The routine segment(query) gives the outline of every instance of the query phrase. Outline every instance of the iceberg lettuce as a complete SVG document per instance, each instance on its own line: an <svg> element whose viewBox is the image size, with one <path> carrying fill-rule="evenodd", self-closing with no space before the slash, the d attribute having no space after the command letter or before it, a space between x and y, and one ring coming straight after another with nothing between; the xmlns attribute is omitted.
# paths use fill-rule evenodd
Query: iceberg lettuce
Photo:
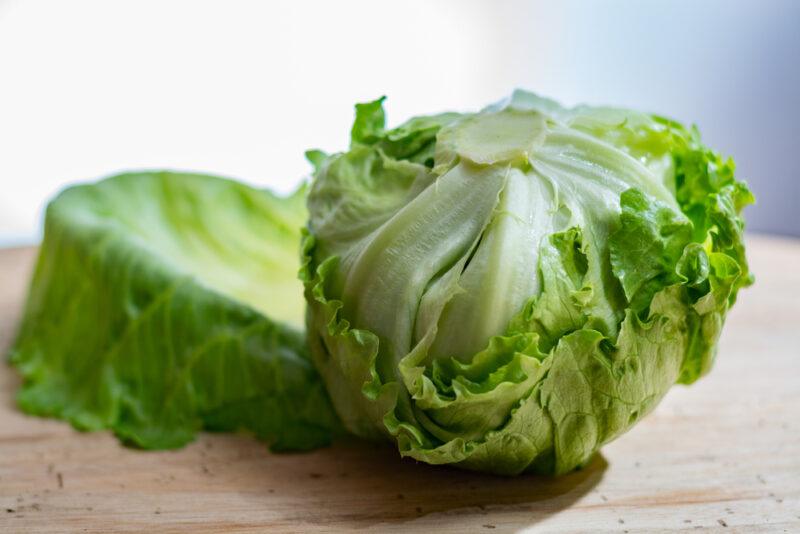
<svg viewBox="0 0 800 534"><path fill-rule="evenodd" d="M426 462L504 474L531 471L560 474L585 464L603 444L623 433L654 408L673 383L691 383L710 369L724 319L740 288L752 282L744 252L742 208L754 199L745 185L734 178L734 164L703 145L696 130L659 116L622 109L582 106L570 108L519 90L508 99L476 113L451 113L415 118L393 129L386 129L382 99L357 106L350 150L339 154L308 153L316 169L308 198L309 220L303 241L302 278L308 303L307 327L312 356L345 427L359 436L395 441L402 455Z"/></svg>

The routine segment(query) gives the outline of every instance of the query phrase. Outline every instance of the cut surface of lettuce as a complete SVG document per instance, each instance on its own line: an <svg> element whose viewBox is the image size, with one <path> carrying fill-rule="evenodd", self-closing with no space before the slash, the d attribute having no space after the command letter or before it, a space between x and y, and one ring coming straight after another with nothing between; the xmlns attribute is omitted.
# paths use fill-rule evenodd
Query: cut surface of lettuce
<svg viewBox="0 0 800 534"><path fill-rule="evenodd" d="M283 198L225 179L204 175L169 172L143 172L115 176L94 184L70 187L47 207L44 238L19 334L9 357L24 378L17 402L28 413L64 418L81 430L112 429L121 439L144 448L174 448L191 441L199 429L248 430L278 449L307 449L327 444L339 426L320 378L310 362L302 326L305 306L297 276L300 229L306 220L305 191Z"/></svg>
<svg viewBox="0 0 800 534"><path fill-rule="evenodd" d="M426 462L504 474L532 471L560 474L585 464L603 444L618 436L649 412L675 382L691 383L710 369L724 318L739 289L752 281L744 254L742 208L754 199L745 185L734 178L734 164L703 145L696 131L659 116L621 109L582 106L569 108L520 90L506 100L475 113L417 117L394 129L386 129L382 100L357 106L350 150L336 154L309 153L316 169L308 200L310 218L304 240L302 277L309 306L307 324L312 355L346 428L361 436L394 440L402 454Z"/></svg>

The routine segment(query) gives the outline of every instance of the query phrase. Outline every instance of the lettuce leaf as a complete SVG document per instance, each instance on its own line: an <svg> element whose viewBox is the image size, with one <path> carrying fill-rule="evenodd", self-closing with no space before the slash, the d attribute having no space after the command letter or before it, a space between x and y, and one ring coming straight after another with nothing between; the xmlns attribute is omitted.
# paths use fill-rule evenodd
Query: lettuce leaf
<svg viewBox="0 0 800 534"><path fill-rule="evenodd" d="M47 208L44 239L18 337L9 357L25 379L17 398L21 408L29 413L64 418L81 430L111 429L124 441L147 449L176 448L192 440L199 429L250 431L277 450L314 448L328 443L340 427L320 378L310 362L302 325L305 306L296 273L300 228L306 217L304 189L285 199L226 179L203 175L168 172L142 172L115 176L91 185L75 186L61 193Z"/></svg>

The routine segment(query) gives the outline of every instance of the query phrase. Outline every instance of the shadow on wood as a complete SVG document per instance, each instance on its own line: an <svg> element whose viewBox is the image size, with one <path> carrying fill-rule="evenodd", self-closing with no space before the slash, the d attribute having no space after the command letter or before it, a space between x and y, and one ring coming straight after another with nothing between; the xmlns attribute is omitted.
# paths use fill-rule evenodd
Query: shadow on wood
<svg viewBox="0 0 800 534"><path fill-rule="evenodd" d="M294 503L303 502L303 506L286 510L283 519L289 524L304 522L333 526L356 528L377 524L402 523L430 514L439 514L438 525L449 515L476 514L488 515L494 511L511 509L531 515L529 525L568 507L600 482L608 465L600 454L586 468L558 478L533 475L502 477L464 471L450 467L432 466L400 458L398 452L390 446L364 442L353 439L339 443L330 448L306 454L267 454L258 460L219 466L225 476L259 481L256 485L241 489L241 496L248 500L265 502L274 495L279 495ZM276 486L276 480L299 479L301 483ZM293 469L293 473L275 473L285 468ZM263 470L260 477L253 469Z"/></svg>

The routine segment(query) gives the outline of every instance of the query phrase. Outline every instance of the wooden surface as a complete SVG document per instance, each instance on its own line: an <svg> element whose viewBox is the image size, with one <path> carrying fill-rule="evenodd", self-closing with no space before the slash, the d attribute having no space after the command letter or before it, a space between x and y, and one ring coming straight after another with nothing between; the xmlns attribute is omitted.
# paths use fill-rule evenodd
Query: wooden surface
<svg viewBox="0 0 800 534"><path fill-rule="evenodd" d="M509 480L401 461L391 448L350 442L307 454L274 455L248 436L207 434L181 451L145 452L124 448L107 432L83 434L58 421L27 417L16 410L12 399L19 382L13 370L0 365L0 532L60 532L155 531L232 532L399 531L492 532L528 530L532 532L641 532L645 531L800 532L800 242L752 236L748 247L758 284L743 292L726 325L715 370L692 387L675 387L658 409L627 434L605 448L589 468L559 479L525 476ZM11 340L33 260L32 249L0 251L0 348L4 352Z"/></svg>

